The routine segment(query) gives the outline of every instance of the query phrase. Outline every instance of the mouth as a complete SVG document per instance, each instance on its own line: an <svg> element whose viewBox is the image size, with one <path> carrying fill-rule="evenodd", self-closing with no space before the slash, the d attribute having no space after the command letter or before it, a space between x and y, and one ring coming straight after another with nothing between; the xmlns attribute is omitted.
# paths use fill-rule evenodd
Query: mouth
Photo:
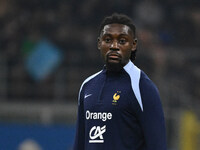
<svg viewBox="0 0 200 150"><path fill-rule="evenodd" d="M116 52L110 52L111 53L108 53L107 57L109 58L107 59L117 60L121 59L121 55Z"/></svg>
<svg viewBox="0 0 200 150"><path fill-rule="evenodd" d="M107 53L107 57L106 62L109 64L119 64L121 61L122 57L118 52L114 51L109 51L111 52Z"/></svg>

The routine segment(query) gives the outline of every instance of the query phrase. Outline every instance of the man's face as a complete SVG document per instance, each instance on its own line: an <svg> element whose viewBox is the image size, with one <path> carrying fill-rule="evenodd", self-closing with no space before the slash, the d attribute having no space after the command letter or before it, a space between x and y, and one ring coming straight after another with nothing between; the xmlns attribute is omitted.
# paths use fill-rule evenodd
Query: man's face
<svg viewBox="0 0 200 150"><path fill-rule="evenodd" d="M122 67L127 64L130 58L131 54L131 52L136 50L137 43L134 39L132 31L127 25L119 24L107 24L109 25L105 25L98 40L98 48L101 52L101 54L104 60L105 60L106 66L118 66Z"/></svg>

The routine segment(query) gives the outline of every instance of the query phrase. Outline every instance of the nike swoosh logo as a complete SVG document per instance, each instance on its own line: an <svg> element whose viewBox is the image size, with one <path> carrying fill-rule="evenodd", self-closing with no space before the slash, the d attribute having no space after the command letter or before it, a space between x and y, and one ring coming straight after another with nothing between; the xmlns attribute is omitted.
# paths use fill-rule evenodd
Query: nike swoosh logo
<svg viewBox="0 0 200 150"><path fill-rule="evenodd" d="M84 100L85 99L93 94L87 94L84 96Z"/></svg>

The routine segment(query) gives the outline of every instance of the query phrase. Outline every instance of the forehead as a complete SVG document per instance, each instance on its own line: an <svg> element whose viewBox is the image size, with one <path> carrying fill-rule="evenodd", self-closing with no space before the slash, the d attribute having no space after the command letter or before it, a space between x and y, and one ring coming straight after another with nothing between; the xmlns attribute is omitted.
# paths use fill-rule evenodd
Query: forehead
<svg viewBox="0 0 200 150"><path fill-rule="evenodd" d="M109 34L121 34L132 35L132 31L129 26L121 24L108 24L107 26L106 24L102 30L102 35Z"/></svg>

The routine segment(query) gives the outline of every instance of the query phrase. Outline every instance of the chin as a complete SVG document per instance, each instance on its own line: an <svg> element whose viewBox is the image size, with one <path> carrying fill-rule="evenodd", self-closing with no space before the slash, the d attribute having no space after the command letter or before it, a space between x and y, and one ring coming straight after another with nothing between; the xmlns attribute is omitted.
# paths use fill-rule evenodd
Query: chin
<svg viewBox="0 0 200 150"><path fill-rule="evenodd" d="M111 60L111 59L107 61L107 64L116 64L120 65L121 63L121 61L119 60Z"/></svg>
<svg viewBox="0 0 200 150"><path fill-rule="evenodd" d="M122 62L121 63L121 59L109 59L109 57L106 61L106 64L109 65L117 65L121 66Z"/></svg>
<svg viewBox="0 0 200 150"><path fill-rule="evenodd" d="M120 62L122 61L116 60L110 60L106 61L106 66L108 70L114 71L118 71L122 69L123 67L122 63Z"/></svg>

